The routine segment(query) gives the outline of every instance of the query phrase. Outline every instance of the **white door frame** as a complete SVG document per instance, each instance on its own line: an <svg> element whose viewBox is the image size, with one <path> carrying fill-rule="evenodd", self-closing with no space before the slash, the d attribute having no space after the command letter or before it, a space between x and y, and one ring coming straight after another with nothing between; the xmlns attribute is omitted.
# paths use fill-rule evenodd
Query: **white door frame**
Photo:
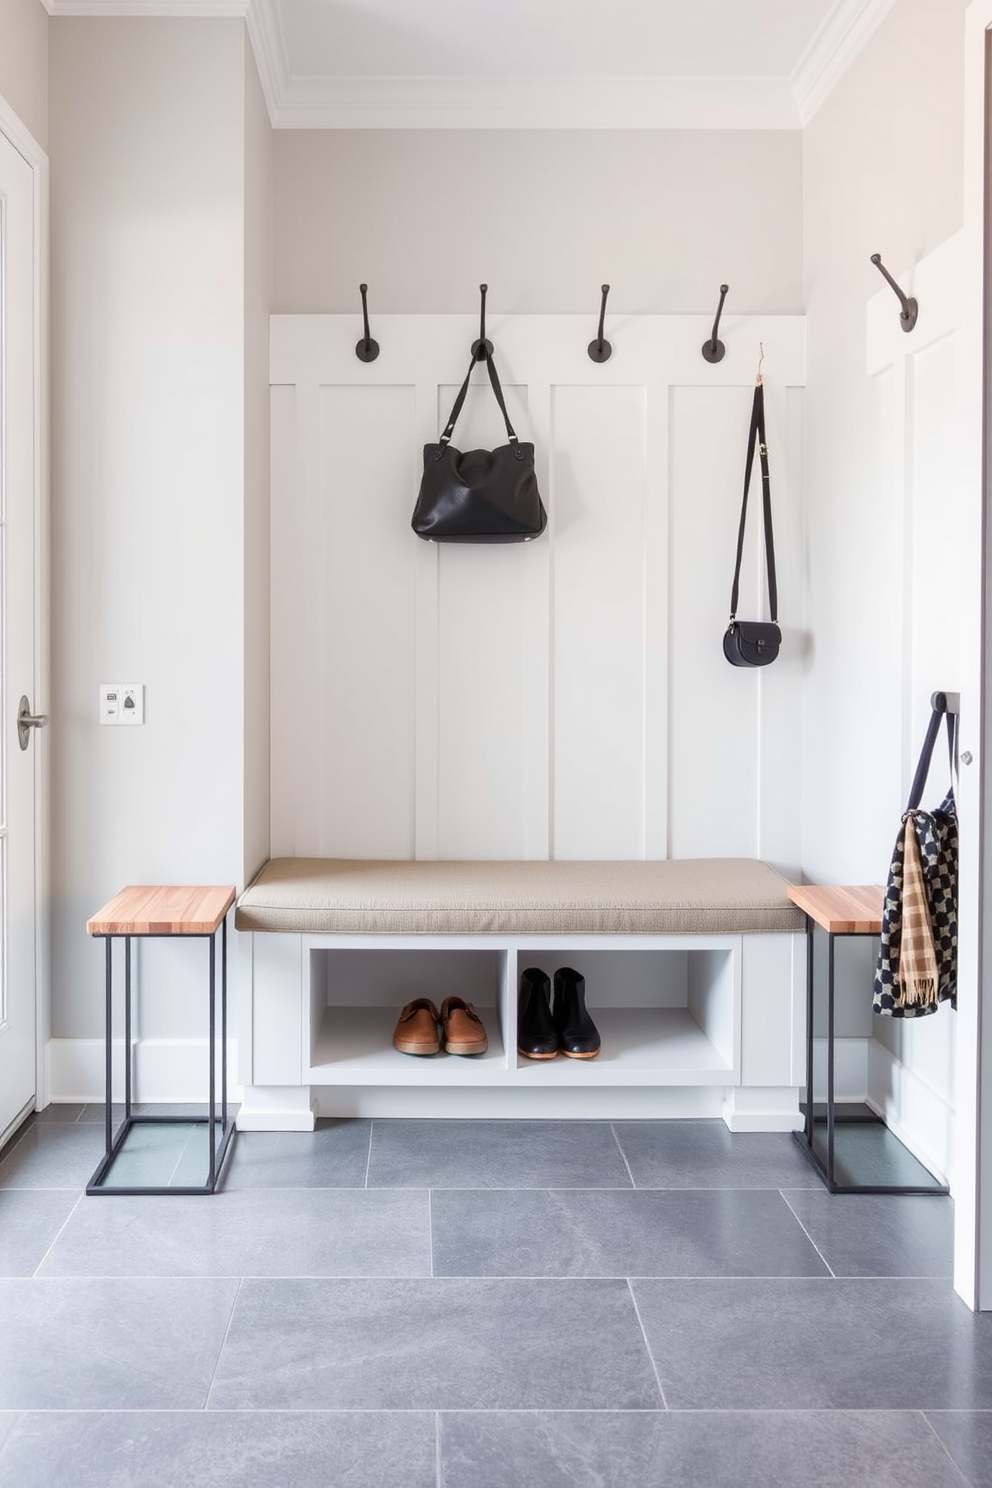
<svg viewBox="0 0 992 1488"><path fill-rule="evenodd" d="M987 231L992 198L986 187L986 32L992 25L992 0L973 0L965 15L962 289L959 335L962 456L965 477L981 495L983 542L979 727L968 730L977 741L974 783L962 781L962 790L977 791L977 809L969 818L979 823L978 842L969 842L964 833L961 851L961 901L964 923L972 919L978 931L960 942L963 997L958 1014L954 1286L972 1309L992 1310L992 994L985 989L986 972L992 974L992 765L986 746L992 723L992 613L990 577L992 562L992 464L985 418L986 374L985 320L990 310L987 288L992 237Z"/></svg>
<svg viewBox="0 0 992 1488"><path fill-rule="evenodd" d="M25 159L33 175L34 255L34 356L35 378L34 480L35 646L31 701L36 711L50 696L50 539L48 323L49 295L49 157L0 95L0 131ZM35 807L36 997L36 1109L48 1104L47 1047L50 1036L51 990L50 920L51 880L49 809L51 786L50 747L46 739L42 748L37 732L31 746L37 751Z"/></svg>

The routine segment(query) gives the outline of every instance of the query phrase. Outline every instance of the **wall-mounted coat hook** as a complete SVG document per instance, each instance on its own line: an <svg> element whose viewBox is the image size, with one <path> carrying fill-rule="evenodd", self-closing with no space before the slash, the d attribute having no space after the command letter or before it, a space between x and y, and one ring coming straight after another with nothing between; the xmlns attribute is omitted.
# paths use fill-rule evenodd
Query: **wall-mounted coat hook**
<svg viewBox="0 0 992 1488"><path fill-rule="evenodd" d="M588 344L588 356L596 363L605 363L610 357L612 353L612 347L610 342L604 339L604 326L607 297L610 289L609 284L603 284L601 288L602 298L597 338Z"/></svg>
<svg viewBox="0 0 992 1488"><path fill-rule="evenodd" d="M371 363L378 357L380 348L377 342L371 338L367 305L367 284L363 283L359 286L362 299L362 304L364 327L364 337L355 345L356 356L364 363Z"/></svg>
<svg viewBox="0 0 992 1488"><path fill-rule="evenodd" d="M730 287L723 283L720 287L720 298L710 340L704 343L701 349L703 358L709 363L717 363L722 360L725 354L725 346L718 338L718 330L726 296Z"/></svg>
<svg viewBox="0 0 992 1488"><path fill-rule="evenodd" d="M931 707L933 711L955 715L960 713L960 693L936 691L931 696Z"/></svg>
<svg viewBox="0 0 992 1488"><path fill-rule="evenodd" d="M877 268L892 288L901 303L900 323L904 332L911 332L915 326L918 315L918 301L912 297L907 297L883 265L879 253L871 254L871 261Z"/></svg>
<svg viewBox="0 0 992 1488"><path fill-rule="evenodd" d="M476 360L485 361L487 356L493 354L493 343L486 338L486 327L485 323L486 311L486 296L488 289L488 285L484 283L479 285L481 298L480 323L480 332L479 337L473 344L471 350Z"/></svg>

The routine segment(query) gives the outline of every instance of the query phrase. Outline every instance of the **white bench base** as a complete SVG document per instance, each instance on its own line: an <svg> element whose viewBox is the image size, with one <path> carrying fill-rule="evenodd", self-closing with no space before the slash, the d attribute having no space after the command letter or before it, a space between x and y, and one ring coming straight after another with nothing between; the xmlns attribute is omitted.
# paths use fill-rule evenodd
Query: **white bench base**
<svg viewBox="0 0 992 1488"><path fill-rule="evenodd" d="M241 1130L310 1130L317 1116L366 1116L591 1119L722 1117L732 1131L785 1131L799 1128L799 1089L804 1082L805 936L802 932L716 935L346 935L252 932L240 935L244 1093L238 1124ZM548 970L571 964L586 977L587 1003L601 1033L604 1048L596 1060L530 1061L516 1054L516 995L521 970L533 964ZM394 1051L390 1039L399 1007L415 995L430 995L437 1004L454 992L473 1002L486 1024L491 1046L485 1056L469 1059L444 1054L420 1060Z"/></svg>

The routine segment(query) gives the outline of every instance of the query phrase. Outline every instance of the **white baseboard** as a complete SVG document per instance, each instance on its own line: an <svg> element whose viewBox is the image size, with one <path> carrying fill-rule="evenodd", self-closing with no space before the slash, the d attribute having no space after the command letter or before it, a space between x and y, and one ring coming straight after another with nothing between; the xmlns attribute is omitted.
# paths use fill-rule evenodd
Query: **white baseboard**
<svg viewBox="0 0 992 1488"><path fill-rule="evenodd" d="M790 1087L735 1087L728 1090L721 1114L731 1132L788 1132L801 1129L803 1120L799 1107L799 1091Z"/></svg>
<svg viewBox="0 0 992 1488"><path fill-rule="evenodd" d="M953 1166L955 1111L948 1101L880 1043L872 1041L869 1047L867 1102L909 1151L942 1182L952 1182Z"/></svg>
<svg viewBox="0 0 992 1488"><path fill-rule="evenodd" d="M142 1039L135 1041L132 1070L132 1099L138 1102L170 1103L207 1102L208 1096L209 1059L207 1039ZM48 1098L51 1103L103 1103L106 1089L105 1039L52 1039L47 1042L45 1053ZM113 1041L113 1099L124 1099L124 1041ZM242 1088L230 1075L237 1067L237 1039L228 1039L228 1101L241 1102ZM218 1099L220 1094L220 1071L216 1077Z"/></svg>

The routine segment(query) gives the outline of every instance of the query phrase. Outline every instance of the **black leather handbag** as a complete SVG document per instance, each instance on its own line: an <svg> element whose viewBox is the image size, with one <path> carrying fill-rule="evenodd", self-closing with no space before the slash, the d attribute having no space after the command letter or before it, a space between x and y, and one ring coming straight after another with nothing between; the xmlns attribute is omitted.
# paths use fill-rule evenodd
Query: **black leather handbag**
<svg viewBox="0 0 992 1488"><path fill-rule="evenodd" d="M509 443L492 450L459 451L449 443L467 393L475 356L455 401L448 422L438 443L424 446L424 470L411 524L416 535L428 541L497 544L529 541L543 533L548 518L538 490L534 466L534 445L520 442L509 420L492 353L483 353L492 387L506 426Z"/></svg>
<svg viewBox="0 0 992 1488"><path fill-rule="evenodd" d="M723 638L723 649L727 660L734 666L751 667L767 665L775 660L779 653L781 634L777 621L777 594L768 461L764 416L763 385L759 377L755 386L748 441L743 497L730 608L730 620ZM769 602L770 621L739 621L736 617L747 511L748 495L756 445L759 453L762 482L764 534Z"/></svg>

